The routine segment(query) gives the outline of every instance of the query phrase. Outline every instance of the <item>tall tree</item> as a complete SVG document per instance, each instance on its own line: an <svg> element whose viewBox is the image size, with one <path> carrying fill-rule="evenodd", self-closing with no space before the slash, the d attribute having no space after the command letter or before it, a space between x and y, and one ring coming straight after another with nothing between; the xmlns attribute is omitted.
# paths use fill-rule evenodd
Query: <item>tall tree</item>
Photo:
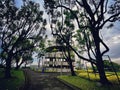
<svg viewBox="0 0 120 90"><path fill-rule="evenodd" d="M80 30L81 29L77 30L76 34L73 36L75 37L77 42L75 43L77 43L77 47L75 48L77 48L79 53L87 55L88 58L89 56L89 60L91 61L89 61L91 64L93 71L94 72L96 72L94 65L96 65L96 61L95 58L96 54L95 56L95 50L94 45L95 47L93 40L93 39L90 32L88 30L84 29ZM91 62L92 60L95 61L95 63Z"/></svg>
<svg viewBox="0 0 120 90"><path fill-rule="evenodd" d="M27 66L25 65L31 64L33 62L32 53L30 52L26 53L22 56L23 62L24 60L25 67Z"/></svg>
<svg viewBox="0 0 120 90"><path fill-rule="evenodd" d="M41 40L41 41L38 48L37 48L35 52L37 53L37 58L39 59L38 62L38 67L40 67L40 61L41 59L39 58L43 58L44 55L45 57L45 49L46 47L45 42L46 44L47 34L43 40Z"/></svg>
<svg viewBox="0 0 120 90"><path fill-rule="evenodd" d="M1 32L0 34L2 43L1 48L4 50L1 52L6 54L5 61L6 62L5 75L6 78L10 78L11 76L10 69L11 71L11 63L13 56L17 55L17 53L23 52L27 50L29 50L37 46L44 36L43 35L45 34L45 30L46 20L42 18L43 12L44 11L40 11L39 4L36 3L32 1L27 0L23 1L23 6L22 4L21 8L17 8L15 4L14 0L2 0L4 1L0 1L0 11L1 9L0 16L0 26ZM30 44L28 45L27 43L28 43ZM27 42L25 41L29 41Z"/></svg>
<svg viewBox="0 0 120 90"><path fill-rule="evenodd" d="M58 43L63 46L67 48L63 51L66 58L66 60L68 63L71 71L71 75L74 76L76 75L74 71L73 62L73 55L71 55L71 51L72 51L70 47L69 46L73 44L72 41L74 26L73 21L72 23L73 18L72 20L71 15L68 11L62 11L62 8L60 13L60 11L53 12L55 13L53 14L55 15L51 16L51 28L53 36L56 38L56 42L58 45ZM64 14L64 15L63 17L62 14L63 12ZM61 19L61 15L62 17Z"/></svg>
<svg viewBox="0 0 120 90"><path fill-rule="evenodd" d="M108 2L110 1L106 0L96 0L98 1L94 0L63 0L65 1L61 0L44 0L45 2L45 6L50 8L46 8L49 9L49 14L50 12L53 16L54 15L53 11L55 10L53 9L58 9L59 7L63 8L67 10L75 17L79 28L84 28L89 30L93 38L94 43L95 47L95 54L96 64L100 77L100 82L103 84L109 84L109 82L106 77L104 69L104 65L102 56L107 52L109 51L109 50L108 46L104 43L100 36L100 31L104 26L107 22L114 22L120 18L119 4L120 2L117 0L113 1L113 6L112 4L111 9L113 9L113 12L107 11L109 10L108 7ZM83 23L85 22L82 22L80 17L81 13L82 15L88 24L86 25L87 24L81 26L81 22ZM90 61L84 57L81 56L77 54L79 57L85 60ZM106 49L103 51L101 51L101 46L102 46ZM107 13L108 15L108 12L111 13L107 18L106 15ZM74 10L76 10L80 13L75 13ZM74 49L75 53L78 53L75 51ZM70 8L73 7L75 8ZM71 45L70 47L72 48ZM92 62L91 60L90 62Z"/></svg>
<svg viewBox="0 0 120 90"><path fill-rule="evenodd" d="M69 35L60 34L56 34L57 39L56 40L57 45L58 43L58 47L60 45L64 47L62 51L62 55L63 54L65 59L67 62L69 66L71 71L71 75L74 76L76 76L74 69L73 63L74 61L74 54L70 47L69 48L69 44L71 44L70 40L71 42L71 38L69 37L67 36ZM66 40L67 38L68 42L64 42L63 38L64 39Z"/></svg>

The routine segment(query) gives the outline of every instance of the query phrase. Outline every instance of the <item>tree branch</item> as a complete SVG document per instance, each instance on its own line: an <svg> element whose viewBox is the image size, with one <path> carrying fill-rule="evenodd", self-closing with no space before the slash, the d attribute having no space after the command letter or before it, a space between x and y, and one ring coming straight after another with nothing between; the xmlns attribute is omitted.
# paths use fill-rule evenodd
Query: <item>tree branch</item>
<svg viewBox="0 0 120 90"><path fill-rule="evenodd" d="M100 41L104 46L106 49L106 50L101 53L102 56L109 51L109 49L107 45L103 42L104 41L100 39Z"/></svg>
<svg viewBox="0 0 120 90"><path fill-rule="evenodd" d="M103 22L100 26L101 29L108 21L113 22L115 21L110 19L114 19L114 17L116 17L120 15L120 12L111 16Z"/></svg>
<svg viewBox="0 0 120 90"><path fill-rule="evenodd" d="M88 28L90 26L80 26L80 24L78 23L80 23L78 18L76 14L69 8L63 5L59 5L53 8L55 8L63 7L64 8L70 11L70 12L75 18L77 22L79 28Z"/></svg>

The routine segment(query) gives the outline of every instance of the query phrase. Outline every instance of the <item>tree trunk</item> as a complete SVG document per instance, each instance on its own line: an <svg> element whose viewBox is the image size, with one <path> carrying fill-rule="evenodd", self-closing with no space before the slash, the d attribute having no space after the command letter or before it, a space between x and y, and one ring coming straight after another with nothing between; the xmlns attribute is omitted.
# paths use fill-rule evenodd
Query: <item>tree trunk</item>
<svg viewBox="0 0 120 90"><path fill-rule="evenodd" d="M11 78L11 71L10 73L11 69L11 57L10 54L6 60L6 64L5 73L5 78Z"/></svg>
<svg viewBox="0 0 120 90"><path fill-rule="evenodd" d="M25 63L25 69L27 64L28 63Z"/></svg>
<svg viewBox="0 0 120 90"><path fill-rule="evenodd" d="M14 70L17 70L21 67L18 66L14 68L16 69Z"/></svg>
<svg viewBox="0 0 120 90"><path fill-rule="evenodd" d="M96 64L100 78L100 82L103 84L109 84L109 82L107 78L106 77L104 68L104 64L101 56L100 57L98 56L97 60L97 64Z"/></svg>
<svg viewBox="0 0 120 90"><path fill-rule="evenodd" d="M109 84L108 78L107 80L105 73L104 66L104 65L102 57L100 50L100 45L99 32L97 31L98 32L94 32L93 36L96 48L96 58L97 62L96 60L97 64L96 64L100 78L100 82L103 84Z"/></svg>
<svg viewBox="0 0 120 90"><path fill-rule="evenodd" d="M75 72L74 71L73 64L72 66L72 61L70 51L69 45L68 48L68 52L67 50L68 54L68 60L66 60L70 62L68 62L70 67L71 73L72 76L76 76Z"/></svg>
<svg viewBox="0 0 120 90"><path fill-rule="evenodd" d="M38 65L38 69L40 66L40 60L39 58Z"/></svg>
<svg viewBox="0 0 120 90"><path fill-rule="evenodd" d="M77 76L76 75L73 68L72 61L71 59L69 63L69 64L71 72L72 77L73 76Z"/></svg>
<svg viewBox="0 0 120 90"><path fill-rule="evenodd" d="M15 69L18 70L20 68L24 61L22 61L19 65L17 62L16 67Z"/></svg>
<svg viewBox="0 0 120 90"><path fill-rule="evenodd" d="M16 60L16 65L15 69L18 70L19 69L18 60Z"/></svg>
<svg viewBox="0 0 120 90"><path fill-rule="evenodd" d="M94 65L91 61L92 70L93 68L93 73L96 73L96 70Z"/></svg>
<svg viewBox="0 0 120 90"><path fill-rule="evenodd" d="M16 65L15 69L18 70L20 68L20 64L19 66L17 62Z"/></svg>

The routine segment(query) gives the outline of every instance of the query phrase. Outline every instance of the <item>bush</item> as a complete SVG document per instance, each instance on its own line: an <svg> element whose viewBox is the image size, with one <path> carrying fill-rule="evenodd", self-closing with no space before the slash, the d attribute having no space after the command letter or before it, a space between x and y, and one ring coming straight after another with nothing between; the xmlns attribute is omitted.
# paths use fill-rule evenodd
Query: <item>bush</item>
<svg viewBox="0 0 120 90"><path fill-rule="evenodd" d="M4 77L4 73L3 72L2 73L0 69L0 90L19 90L19 88L23 85L24 85L25 78L22 70L11 70L12 78L8 79L2 78Z"/></svg>
<svg viewBox="0 0 120 90"><path fill-rule="evenodd" d="M112 62L111 64L108 60L104 60L104 66L106 71L110 71L114 72L113 68L118 72L119 70L120 72L120 65L117 65L119 64ZM113 63L113 67L112 66Z"/></svg>

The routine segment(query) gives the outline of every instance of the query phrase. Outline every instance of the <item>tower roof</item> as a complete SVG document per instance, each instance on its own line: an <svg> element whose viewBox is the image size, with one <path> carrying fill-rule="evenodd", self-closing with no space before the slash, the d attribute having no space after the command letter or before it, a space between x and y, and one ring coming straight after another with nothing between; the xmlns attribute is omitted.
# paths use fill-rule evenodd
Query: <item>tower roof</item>
<svg viewBox="0 0 120 90"><path fill-rule="evenodd" d="M66 51L67 49L67 47L65 46L51 46L47 48L46 47L46 52L55 52L62 51Z"/></svg>

